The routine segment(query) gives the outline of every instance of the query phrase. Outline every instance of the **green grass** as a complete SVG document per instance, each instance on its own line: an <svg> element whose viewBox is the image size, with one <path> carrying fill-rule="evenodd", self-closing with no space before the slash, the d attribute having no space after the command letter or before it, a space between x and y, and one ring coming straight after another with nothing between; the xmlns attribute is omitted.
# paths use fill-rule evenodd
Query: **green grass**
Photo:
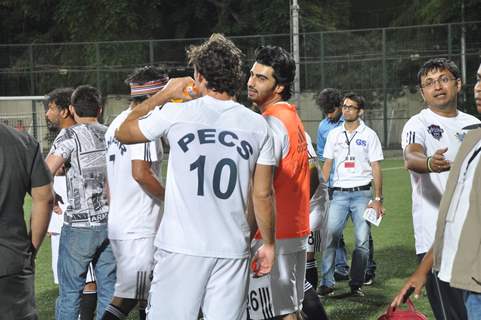
<svg viewBox="0 0 481 320"><path fill-rule="evenodd" d="M385 160L382 164L384 181L383 186L385 199L386 215L379 228L373 226L372 231L375 247L375 260L377 264L376 280L373 286L365 288L366 298L346 298L338 299L330 297L324 300L323 303L331 320L339 320L362 319L376 320L386 309L392 298L401 287L406 279L414 270L417 264L415 255L411 211L411 191L408 173L402 168L402 160ZM54 306L58 291L53 282L50 261L51 261L50 240L46 238L38 255L36 269L36 299L40 319L54 319ZM432 315L427 298L423 296L415 302L417 308L431 319ZM352 224L349 223L344 233L348 251L353 249L353 239ZM336 293L348 292L349 289L346 282L341 282L336 285ZM26 212L30 212L30 201L28 197L25 206ZM130 319L136 319L137 313L131 313Z"/></svg>

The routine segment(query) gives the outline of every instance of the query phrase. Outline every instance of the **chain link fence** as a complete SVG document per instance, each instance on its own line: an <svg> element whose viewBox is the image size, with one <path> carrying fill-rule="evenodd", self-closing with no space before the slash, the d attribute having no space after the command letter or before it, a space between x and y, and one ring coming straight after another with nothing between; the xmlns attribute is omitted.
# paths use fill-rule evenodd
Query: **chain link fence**
<svg viewBox="0 0 481 320"><path fill-rule="evenodd" d="M314 97L322 88L333 87L346 91L355 91L365 96L369 105L364 120L375 130L386 148L395 148L399 146L400 134L404 122L423 107L417 88L417 70L427 59L435 57L448 57L455 61L461 69L465 60L466 82L460 97L460 109L474 114L473 89L476 71L481 60L481 21L473 22L388 28L300 33L300 58L301 116L308 132L314 137L319 122L323 116L316 106ZM22 44L0 45L0 96L32 96L43 95L56 87L75 86L88 83L98 87L108 97L106 109L106 122L122 109L112 107L109 111L110 100L125 107L127 102L123 99L130 91L123 81L134 68L151 64L164 66L171 76L190 74L192 70L187 66L185 50L188 46L201 43L205 38L186 39L104 42ZM264 44L278 45L287 49L291 47L290 34L264 35L230 37L245 54L245 70L247 75L253 61L255 48ZM463 37L465 46L461 46ZM2 105L0 100L0 115Z"/></svg>

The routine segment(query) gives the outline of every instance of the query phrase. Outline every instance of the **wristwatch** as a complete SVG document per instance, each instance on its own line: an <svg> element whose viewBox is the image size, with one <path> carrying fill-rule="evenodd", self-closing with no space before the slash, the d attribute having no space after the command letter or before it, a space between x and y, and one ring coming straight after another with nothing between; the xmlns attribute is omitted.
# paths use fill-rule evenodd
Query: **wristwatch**
<svg viewBox="0 0 481 320"><path fill-rule="evenodd" d="M378 201L382 203L384 199L384 197L382 196L380 197L376 197L375 196L374 201Z"/></svg>

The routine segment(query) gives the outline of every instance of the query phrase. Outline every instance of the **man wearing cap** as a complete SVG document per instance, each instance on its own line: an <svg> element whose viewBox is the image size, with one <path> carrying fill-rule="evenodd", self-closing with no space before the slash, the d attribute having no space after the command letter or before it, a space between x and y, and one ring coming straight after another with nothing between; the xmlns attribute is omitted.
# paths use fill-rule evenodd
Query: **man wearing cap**
<svg viewBox="0 0 481 320"><path fill-rule="evenodd" d="M323 170L323 175L325 182L332 174L332 199L328 214L328 233L327 246L323 255L322 281L320 290L322 295L327 295L333 292L335 283L334 276L334 254L336 246L343 231L349 214L354 225L355 239L355 247L352 257L350 279L351 294L357 296L365 296L361 289L364 281L369 255L369 223L362 217L367 206L375 209L378 216L383 215L384 211L382 203L382 180L380 162L383 158L381 144L376 133L363 122L360 118L364 111L365 101L363 97L354 93L349 93L344 96L342 107L343 116L345 121L343 125L335 128L328 135L323 155L325 159ZM374 182L374 189L371 183Z"/></svg>
<svg viewBox="0 0 481 320"><path fill-rule="evenodd" d="M118 141L114 135L116 130L134 108L150 96L161 90L168 80L166 73L159 68L149 66L137 69L124 81L131 87L131 102L129 108L117 116L110 125L105 135L105 139L107 146L106 158L107 162L107 173L110 190L110 209L108 225L109 237L117 264L117 278L113 300L106 310L102 319L124 319L135 306L139 303L139 316L141 320L146 318L145 310L154 262L154 238L159 224L164 194L164 188L159 180L160 166L162 155L162 145L160 140L130 145L125 145Z"/></svg>

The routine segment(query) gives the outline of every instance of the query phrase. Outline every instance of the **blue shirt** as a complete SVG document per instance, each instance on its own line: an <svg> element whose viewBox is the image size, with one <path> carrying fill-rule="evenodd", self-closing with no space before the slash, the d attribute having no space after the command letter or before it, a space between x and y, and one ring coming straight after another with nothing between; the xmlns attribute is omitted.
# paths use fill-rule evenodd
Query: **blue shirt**
<svg viewBox="0 0 481 320"><path fill-rule="evenodd" d="M319 125L317 133L317 152L318 156L321 161L324 161L323 153L328 134L331 130L339 126L344 123L344 119L342 115L337 122L334 122L328 119L327 117L322 120Z"/></svg>
<svg viewBox="0 0 481 320"><path fill-rule="evenodd" d="M326 117L320 122L317 133L317 153L320 160L324 162L323 152L324 154L324 149L327 139L329 132L333 129L343 124L344 119L342 115L337 122L333 122ZM328 187L332 186L333 181L332 180L332 174L334 170L334 167L332 167L328 183ZM319 178L322 180L322 177Z"/></svg>

